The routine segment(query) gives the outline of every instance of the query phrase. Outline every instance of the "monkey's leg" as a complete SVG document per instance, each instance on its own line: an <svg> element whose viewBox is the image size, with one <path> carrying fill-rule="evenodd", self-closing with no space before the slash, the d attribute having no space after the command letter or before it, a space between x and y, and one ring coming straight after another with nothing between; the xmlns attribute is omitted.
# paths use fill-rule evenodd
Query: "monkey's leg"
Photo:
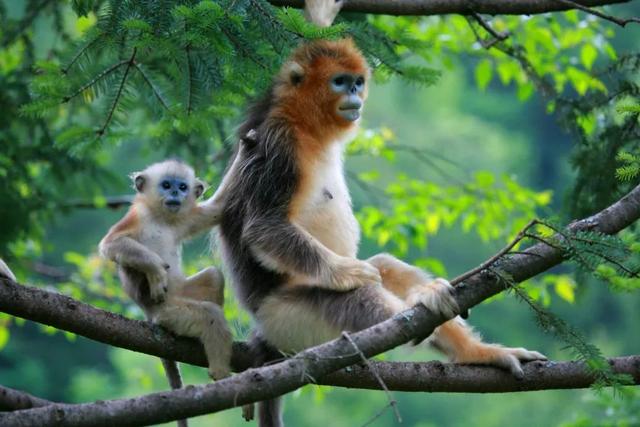
<svg viewBox="0 0 640 427"><path fill-rule="evenodd" d="M515 377L522 378L524 374L521 365L520 361L547 360L546 356L536 351L530 351L524 348L510 348L495 344L483 343L462 318L456 317L435 329L431 344L444 353L454 362L459 363L486 364L500 367L510 370Z"/></svg>
<svg viewBox="0 0 640 427"><path fill-rule="evenodd" d="M383 286L402 299L411 307L421 302L430 309L440 312L448 317L453 317L458 311L458 306L453 295L454 289L445 279L435 278L417 267L412 266L388 254L383 253L371 257L366 261L378 268L382 278Z"/></svg>
<svg viewBox="0 0 640 427"><path fill-rule="evenodd" d="M431 343L449 357L453 362L490 364L508 369L516 376L520 378L523 374L520 361L541 360L547 359L541 353L520 348L509 348L494 344L488 344L483 342L462 319L457 317L436 328ZM379 254L367 260L379 268L383 281L383 286L405 300L410 307L420 302L432 309L438 309L446 315L453 315L458 310L452 295L449 291L452 287L443 279L434 279L426 273L387 254Z"/></svg>
<svg viewBox="0 0 640 427"><path fill-rule="evenodd" d="M199 301L209 301L223 307L224 301L224 277L220 271L214 267L209 267L185 279L187 280L180 286L176 294L179 296Z"/></svg>
<svg viewBox="0 0 640 427"><path fill-rule="evenodd" d="M212 302L191 300L186 298L170 297L165 303L154 312L152 320L177 334L200 339L203 344L209 367L208 372L213 379L221 379L230 375L230 366L232 339L231 333L228 327L221 308Z"/></svg>

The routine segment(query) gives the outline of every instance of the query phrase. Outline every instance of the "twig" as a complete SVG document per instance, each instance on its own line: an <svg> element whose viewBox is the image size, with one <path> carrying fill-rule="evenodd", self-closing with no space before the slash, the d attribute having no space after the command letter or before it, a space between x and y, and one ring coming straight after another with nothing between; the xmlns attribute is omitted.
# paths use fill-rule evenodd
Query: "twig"
<svg viewBox="0 0 640 427"><path fill-rule="evenodd" d="M624 28L628 23L640 23L640 18L636 17L626 18L620 18L610 15L606 14L602 12L583 5L578 3L571 0L553 0L557 2L585 12L589 14L611 22L616 24Z"/></svg>
<svg viewBox="0 0 640 427"><path fill-rule="evenodd" d="M76 52L67 65L61 69L61 70L63 74L67 74L70 69L81 56L94 44L99 40L101 36L100 35L95 37Z"/></svg>
<svg viewBox="0 0 640 427"><path fill-rule="evenodd" d="M160 102L162 106L165 110L169 110L169 107L159 90L148 75L140 65L142 65L136 62L135 61L134 66L140 73L145 81L151 89L155 96Z"/></svg>
<svg viewBox="0 0 640 427"><path fill-rule="evenodd" d="M131 56L127 62L126 60L127 65L121 81L117 92L112 104L110 108L106 119L103 125L100 129L95 132L100 137L105 134L106 129L110 122L112 118L123 91L130 70L134 63L136 54L137 52L137 48L134 48Z"/></svg>
<svg viewBox="0 0 640 427"><path fill-rule="evenodd" d="M490 24L479 14L473 10L471 10L471 15L478 24L493 37L493 40L485 40L481 39L475 31L474 32L478 40L485 49L489 49L495 44L505 40L510 36L510 32L505 32L501 33L492 28ZM473 31L473 27L471 24L472 29ZM466 18L469 20L469 17Z"/></svg>
<svg viewBox="0 0 640 427"><path fill-rule="evenodd" d="M493 256L475 268L451 280L450 283L455 286L455 285L484 270L485 270L491 266L514 247L525 237L526 233L531 227L540 222L535 219L529 222L516 236L510 243Z"/></svg>
<svg viewBox="0 0 640 427"><path fill-rule="evenodd" d="M134 196L126 195L122 196L107 197L103 205L91 200L72 200L61 205L62 208L73 209L96 209L102 207L106 207L112 209L117 209L121 207L128 206L132 203Z"/></svg>
<svg viewBox="0 0 640 427"><path fill-rule="evenodd" d="M397 402L389 390L387 386L378 373L374 367L367 358L362 352L357 345L346 331L342 331L342 337L344 338L349 342L360 357L364 364L368 367L379 383L381 387L384 391L388 399L389 405L393 410L397 419L398 423L402 423L402 419L397 405ZM368 425L376 419L383 413L384 409L380 413L376 415L373 419L368 421L364 426Z"/></svg>
<svg viewBox="0 0 640 427"><path fill-rule="evenodd" d="M112 65L98 74L92 79L88 82L83 85L70 95L63 97L62 102L66 103L80 94L85 90L92 86L99 81L116 70L120 67L128 63L130 60L123 60L119 62Z"/></svg>

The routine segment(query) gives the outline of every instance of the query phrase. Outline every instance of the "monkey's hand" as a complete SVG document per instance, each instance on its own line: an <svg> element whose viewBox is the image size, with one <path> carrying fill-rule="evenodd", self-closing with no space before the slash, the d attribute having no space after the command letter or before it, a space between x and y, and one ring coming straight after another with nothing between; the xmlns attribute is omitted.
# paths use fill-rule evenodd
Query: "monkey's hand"
<svg viewBox="0 0 640 427"><path fill-rule="evenodd" d="M158 304L164 302L168 289L168 278L166 270L163 266L156 271L146 273L146 277L148 282L150 298L153 303Z"/></svg>
<svg viewBox="0 0 640 427"><path fill-rule="evenodd" d="M359 287L367 285L382 285L382 279L379 270L369 263L355 259L344 257L338 257L331 267L331 271L329 279L330 285L332 289L347 291Z"/></svg>
<svg viewBox="0 0 640 427"><path fill-rule="evenodd" d="M442 278L437 278L431 282L413 287L407 297L407 302L412 306L416 305L420 303L427 307L427 308L448 318L453 318L459 312L459 308L455 298L455 288L446 280Z"/></svg>

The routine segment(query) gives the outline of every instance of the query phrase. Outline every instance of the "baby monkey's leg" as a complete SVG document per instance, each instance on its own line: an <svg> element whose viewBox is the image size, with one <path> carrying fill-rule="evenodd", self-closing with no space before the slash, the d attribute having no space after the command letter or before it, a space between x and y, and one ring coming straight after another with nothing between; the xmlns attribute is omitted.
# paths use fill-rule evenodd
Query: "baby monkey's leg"
<svg viewBox="0 0 640 427"><path fill-rule="evenodd" d="M223 307L224 301L224 278L221 272L216 267L209 267L189 277L179 289L178 296L200 301L210 301Z"/></svg>
<svg viewBox="0 0 640 427"><path fill-rule="evenodd" d="M232 342L232 336L225 319L221 307L214 303L207 301L199 301L172 296L160 307L155 312L152 320L177 334L200 339L203 344L209 367L208 372L213 379L221 379L230 375L230 366Z"/></svg>
<svg viewBox="0 0 640 427"><path fill-rule="evenodd" d="M489 364L509 369L515 376L520 378L523 374L520 361L545 360L545 356L540 353L522 348L508 348L495 344L483 343L480 339L461 318L457 317L440 326L434 331L432 344L455 362ZM383 282L383 286L404 300L410 306L422 303L430 309L438 311L450 318L458 312L458 307L453 296L453 288L445 279L435 279L419 269L403 262L387 254L379 254L367 260L379 269Z"/></svg>

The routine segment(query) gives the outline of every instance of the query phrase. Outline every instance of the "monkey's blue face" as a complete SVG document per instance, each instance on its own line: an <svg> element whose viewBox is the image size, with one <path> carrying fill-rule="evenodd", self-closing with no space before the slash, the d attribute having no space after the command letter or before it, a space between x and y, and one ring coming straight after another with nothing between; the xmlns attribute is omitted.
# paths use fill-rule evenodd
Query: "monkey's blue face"
<svg viewBox="0 0 640 427"><path fill-rule="evenodd" d="M338 109L337 113L346 120L351 121L356 121L360 116L360 111L363 105L362 97L365 87L365 80L364 76L350 73L341 73L333 76L330 80L330 88L334 93L342 95L338 102Z"/></svg>
<svg viewBox="0 0 640 427"><path fill-rule="evenodd" d="M160 181L158 185L158 192L163 201L164 206L170 211L175 213L179 211L182 205L189 195L189 182L179 177L165 176Z"/></svg>

